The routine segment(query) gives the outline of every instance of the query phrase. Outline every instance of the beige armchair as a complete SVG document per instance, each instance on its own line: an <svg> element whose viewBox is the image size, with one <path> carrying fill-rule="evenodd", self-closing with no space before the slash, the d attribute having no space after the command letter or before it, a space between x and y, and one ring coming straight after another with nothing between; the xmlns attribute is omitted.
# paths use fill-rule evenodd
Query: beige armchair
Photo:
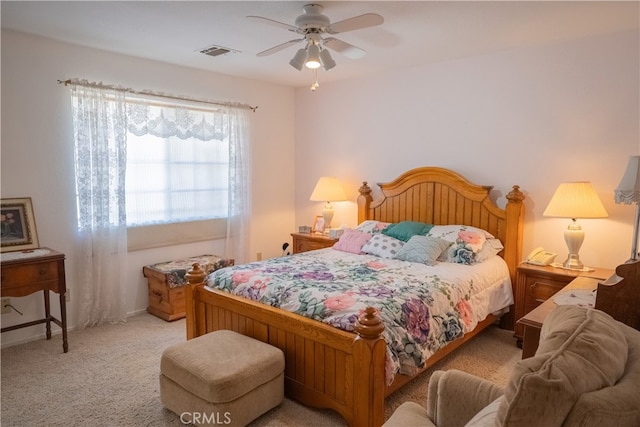
<svg viewBox="0 0 640 427"><path fill-rule="evenodd" d="M505 388L469 374L455 370L434 372L430 378L426 408L414 402L407 402L399 406L383 426L436 426L440 427L471 426L492 426L545 427L559 426L640 427L640 331L616 321L604 312L572 306L560 306L549 315L542 328L539 348L535 356L518 362Z"/></svg>

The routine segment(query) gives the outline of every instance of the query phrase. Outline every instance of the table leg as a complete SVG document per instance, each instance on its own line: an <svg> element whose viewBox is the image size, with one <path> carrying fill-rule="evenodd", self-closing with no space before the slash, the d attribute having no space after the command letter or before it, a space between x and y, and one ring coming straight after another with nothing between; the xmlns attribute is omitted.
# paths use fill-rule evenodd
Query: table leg
<svg viewBox="0 0 640 427"><path fill-rule="evenodd" d="M62 327L63 347L63 352L66 353L68 352L67 326L66 309L66 292L64 293L60 293L59 297L60 303L60 311Z"/></svg>
<svg viewBox="0 0 640 427"><path fill-rule="evenodd" d="M534 356L537 350L539 343L541 329L525 325L523 334L522 359L528 358Z"/></svg>
<svg viewBox="0 0 640 427"><path fill-rule="evenodd" d="M46 338L47 340L51 338L51 324L50 305L49 292L46 288L43 292L44 294L45 313L46 325Z"/></svg>

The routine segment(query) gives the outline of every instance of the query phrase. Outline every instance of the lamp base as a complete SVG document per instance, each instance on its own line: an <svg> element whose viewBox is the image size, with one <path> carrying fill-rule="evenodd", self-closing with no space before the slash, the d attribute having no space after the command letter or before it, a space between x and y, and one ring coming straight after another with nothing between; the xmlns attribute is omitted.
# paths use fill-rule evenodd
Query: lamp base
<svg viewBox="0 0 640 427"><path fill-rule="evenodd" d="M331 227L331 222L333 218L334 214L334 210L329 202L328 201L323 210L324 228L324 234L328 234Z"/></svg>
<svg viewBox="0 0 640 427"><path fill-rule="evenodd" d="M584 266L580 260L578 254L584 240L584 232L574 218L572 221L564 232L564 238L569 250L569 253L567 258L563 264L563 267L567 269L578 270L582 270Z"/></svg>
<svg viewBox="0 0 640 427"><path fill-rule="evenodd" d="M583 270L584 268L584 264L580 261L579 256L577 253L575 254L569 254L567 259L565 260L563 264L563 268L573 270Z"/></svg>

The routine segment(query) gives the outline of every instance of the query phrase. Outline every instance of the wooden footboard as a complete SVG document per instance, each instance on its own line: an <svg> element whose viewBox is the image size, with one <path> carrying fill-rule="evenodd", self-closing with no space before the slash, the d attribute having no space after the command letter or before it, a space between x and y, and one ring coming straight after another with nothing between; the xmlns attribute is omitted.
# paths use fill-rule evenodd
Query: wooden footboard
<svg viewBox="0 0 640 427"><path fill-rule="evenodd" d="M378 427L384 423L385 374L385 342L381 335L384 327L372 309L368 309L359 322L357 334L342 331L322 323L280 310L220 291L205 289L204 283L196 282L186 287L187 315L187 338L190 339L220 329L232 330L280 348L285 353L285 393L301 403L312 407L333 409L343 417L349 425ZM197 265L193 269L198 276Z"/></svg>
<svg viewBox="0 0 640 427"><path fill-rule="evenodd" d="M287 396L309 407L333 409L338 412L350 426L378 427L384 423L384 399L416 376L396 375L393 384L385 385L385 371L386 343L381 335L385 327L370 306L360 319L355 333L346 332L313 320L221 291L204 288L204 274L196 264L194 269L197 276L186 288L187 340L220 329L232 330L280 348L285 354L285 392ZM473 330L432 355L418 374L424 371L469 340L498 319L490 315Z"/></svg>

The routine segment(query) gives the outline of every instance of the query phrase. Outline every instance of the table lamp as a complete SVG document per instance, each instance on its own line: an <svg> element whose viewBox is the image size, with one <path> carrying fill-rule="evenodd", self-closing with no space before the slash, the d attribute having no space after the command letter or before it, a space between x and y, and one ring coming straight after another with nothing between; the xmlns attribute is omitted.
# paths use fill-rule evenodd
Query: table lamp
<svg viewBox="0 0 640 427"><path fill-rule="evenodd" d="M568 248L569 252L568 256L562 266L567 269L576 270L583 270L584 266L579 257L579 251L584 239L584 232L576 220L578 218L604 218L608 216L606 211L597 194L589 182L567 182L559 185L542 215L550 217L571 218L572 220L564 234L564 238Z"/></svg>
<svg viewBox="0 0 640 427"><path fill-rule="evenodd" d="M334 213L331 202L338 201L343 201L347 199L343 188L339 181L334 177L320 177L310 197L310 201L320 201L326 203L323 210L323 217L325 226L325 230L329 230Z"/></svg>
<svg viewBox="0 0 640 427"><path fill-rule="evenodd" d="M638 241L638 235L640 220L640 156L630 156L625 173L621 181L614 191L616 204L627 204L636 203L636 210L632 242L631 257L629 261L634 261L638 260L638 251L637 247Z"/></svg>

